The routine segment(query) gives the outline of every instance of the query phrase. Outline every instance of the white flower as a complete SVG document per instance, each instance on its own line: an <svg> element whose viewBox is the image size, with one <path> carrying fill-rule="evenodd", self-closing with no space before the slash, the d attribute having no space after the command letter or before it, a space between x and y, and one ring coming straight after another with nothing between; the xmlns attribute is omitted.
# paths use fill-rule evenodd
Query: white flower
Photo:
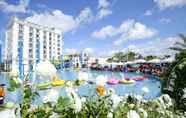
<svg viewBox="0 0 186 118"><path fill-rule="evenodd" d="M121 99L118 95L114 94L111 95L111 99L113 102L113 107L114 109L118 106L121 101Z"/></svg>
<svg viewBox="0 0 186 118"><path fill-rule="evenodd" d="M138 112L142 112L144 117L142 118L147 118L148 116L147 112L142 108L140 108L139 107Z"/></svg>
<svg viewBox="0 0 186 118"><path fill-rule="evenodd" d="M67 95L70 99L73 104L72 103L74 110L75 108L75 112L80 112L80 111L82 107L81 99L80 98L77 94L73 88L67 87L66 90Z"/></svg>
<svg viewBox="0 0 186 118"><path fill-rule="evenodd" d="M135 111L133 110L129 110L131 111L127 112L127 118L140 118L139 114Z"/></svg>
<svg viewBox="0 0 186 118"><path fill-rule="evenodd" d="M173 105L172 100L169 95L165 94L160 97L162 103L163 100L163 104L164 104L166 108L168 108Z"/></svg>
<svg viewBox="0 0 186 118"><path fill-rule="evenodd" d="M57 113L53 112L51 116L48 118L59 118L59 115Z"/></svg>
<svg viewBox="0 0 186 118"><path fill-rule="evenodd" d="M1 118L16 118L16 116L13 109L6 109L0 112L0 114Z"/></svg>
<svg viewBox="0 0 186 118"><path fill-rule="evenodd" d="M68 81L64 84L68 87L73 87L73 83L70 81Z"/></svg>
<svg viewBox="0 0 186 118"><path fill-rule="evenodd" d="M107 78L102 75L99 75L96 79L96 85L104 86L106 84L107 80Z"/></svg>
<svg viewBox="0 0 186 118"><path fill-rule="evenodd" d="M85 103L86 101L86 97L82 97L81 99L82 103Z"/></svg>
<svg viewBox="0 0 186 118"><path fill-rule="evenodd" d="M78 96L74 98L75 100L75 111L76 113L81 111L82 105L81 100Z"/></svg>
<svg viewBox="0 0 186 118"><path fill-rule="evenodd" d="M147 87L143 87L142 90L144 93L149 93L149 89Z"/></svg>
<svg viewBox="0 0 186 118"><path fill-rule="evenodd" d="M69 97L72 99L72 98L77 97L77 95L75 91L76 90L70 87L68 87L65 89L68 96Z"/></svg>
<svg viewBox="0 0 186 118"><path fill-rule="evenodd" d="M109 112L107 115L107 118L113 118L113 113Z"/></svg>
<svg viewBox="0 0 186 118"><path fill-rule="evenodd" d="M52 89L46 94L48 95L44 96L43 101L44 103L49 102L56 102L59 96L59 92L56 90Z"/></svg>
<svg viewBox="0 0 186 118"><path fill-rule="evenodd" d="M182 97L183 99L186 98L186 88L184 88L183 91L184 93Z"/></svg>
<svg viewBox="0 0 186 118"><path fill-rule="evenodd" d="M79 72L78 79L81 80L87 81L88 79L88 73L84 72Z"/></svg>
<svg viewBox="0 0 186 118"><path fill-rule="evenodd" d="M36 74L42 76L47 77L45 76L49 77L52 77L56 75L57 70L54 66L53 64L52 64L48 61L43 61L41 62L36 65L36 69L35 70Z"/></svg>

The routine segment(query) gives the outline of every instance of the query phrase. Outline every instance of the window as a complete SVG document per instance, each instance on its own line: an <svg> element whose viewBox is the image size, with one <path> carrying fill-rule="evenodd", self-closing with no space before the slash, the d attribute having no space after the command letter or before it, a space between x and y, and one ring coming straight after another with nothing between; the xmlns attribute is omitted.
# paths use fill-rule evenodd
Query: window
<svg viewBox="0 0 186 118"><path fill-rule="evenodd" d="M23 24L19 24L19 30L23 30Z"/></svg>
<svg viewBox="0 0 186 118"><path fill-rule="evenodd" d="M19 40L23 40L23 35L19 35Z"/></svg>
<svg viewBox="0 0 186 118"><path fill-rule="evenodd" d="M29 41L32 42L34 40L31 38L29 38Z"/></svg>
<svg viewBox="0 0 186 118"><path fill-rule="evenodd" d="M31 54L33 50L31 49L29 49L29 51Z"/></svg>
<svg viewBox="0 0 186 118"><path fill-rule="evenodd" d="M36 29L36 32L39 33L39 29Z"/></svg>
<svg viewBox="0 0 186 118"><path fill-rule="evenodd" d="M34 45L31 43L29 43L29 47L32 47Z"/></svg>
<svg viewBox="0 0 186 118"><path fill-rule="evenodd" d="M30 31L29 36L32 37L33 35L32 31L31 33Z"/></svg>
<svg viewBox="0 0 186 118"><path fill-rule="evenodd" d="M33 32L33 27L29 27L29 31L32 32Z"/></svg>

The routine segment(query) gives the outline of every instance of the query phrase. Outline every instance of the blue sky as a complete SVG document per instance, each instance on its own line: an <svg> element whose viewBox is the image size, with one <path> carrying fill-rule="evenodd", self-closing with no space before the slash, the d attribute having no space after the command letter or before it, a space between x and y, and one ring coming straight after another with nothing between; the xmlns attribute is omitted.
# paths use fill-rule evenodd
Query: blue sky
<svg viewBox="0 0 186 118"><path fill-rule="evenodd" d="M119 51L126 51L127 49L138 52L144 55L152 54L154 55L175 54L166 48L172 46L175 42L180 40L177 34L181 33L185 34L186 23L186 19L185 15L186 11L186 0L117 0L54 0L31 0L0 0L0 37L3 43L6 26L11 16L14 15L27 20L44 25L55 27L59 28L63 30L64 40L64 53L73 53L77 52L86 51L90 53L95 56L107 56Z"/></svg>

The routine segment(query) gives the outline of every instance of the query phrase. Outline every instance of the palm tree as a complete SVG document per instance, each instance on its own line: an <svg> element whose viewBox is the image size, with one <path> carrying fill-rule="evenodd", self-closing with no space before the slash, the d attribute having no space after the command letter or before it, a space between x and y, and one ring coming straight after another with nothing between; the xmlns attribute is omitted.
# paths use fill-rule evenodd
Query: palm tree
<svg viewBox="0 0 186 118"><path fill-rule="evenodd" d="M184 42L177 42L175 43L175 47L171 47L170 49L180 52L185 51L186 49L186 36L182 34L179 34L179 36L182 40Z"/></svg>

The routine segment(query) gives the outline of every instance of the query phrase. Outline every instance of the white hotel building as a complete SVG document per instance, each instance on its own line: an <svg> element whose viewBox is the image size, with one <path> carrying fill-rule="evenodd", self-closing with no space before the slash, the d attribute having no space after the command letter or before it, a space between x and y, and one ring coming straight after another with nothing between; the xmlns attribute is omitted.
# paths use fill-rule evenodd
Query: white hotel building
<svg viewBox="0 0 186 118"><path fill-rule="evenodd" d="M7 27L6 33L5 48L5 55L4 59L6 62L7 60L11 67L11 69L20 69L20 65L22 64L24 69L24 72L28 72L31 69L35 69L37 63L41 61L46 60L61 59L62 51L62 46L63 42L62 37L62 31L58 29L54 28L47 27L32 23L25 20L18 19L17 17L12 17Z"/></svg>

